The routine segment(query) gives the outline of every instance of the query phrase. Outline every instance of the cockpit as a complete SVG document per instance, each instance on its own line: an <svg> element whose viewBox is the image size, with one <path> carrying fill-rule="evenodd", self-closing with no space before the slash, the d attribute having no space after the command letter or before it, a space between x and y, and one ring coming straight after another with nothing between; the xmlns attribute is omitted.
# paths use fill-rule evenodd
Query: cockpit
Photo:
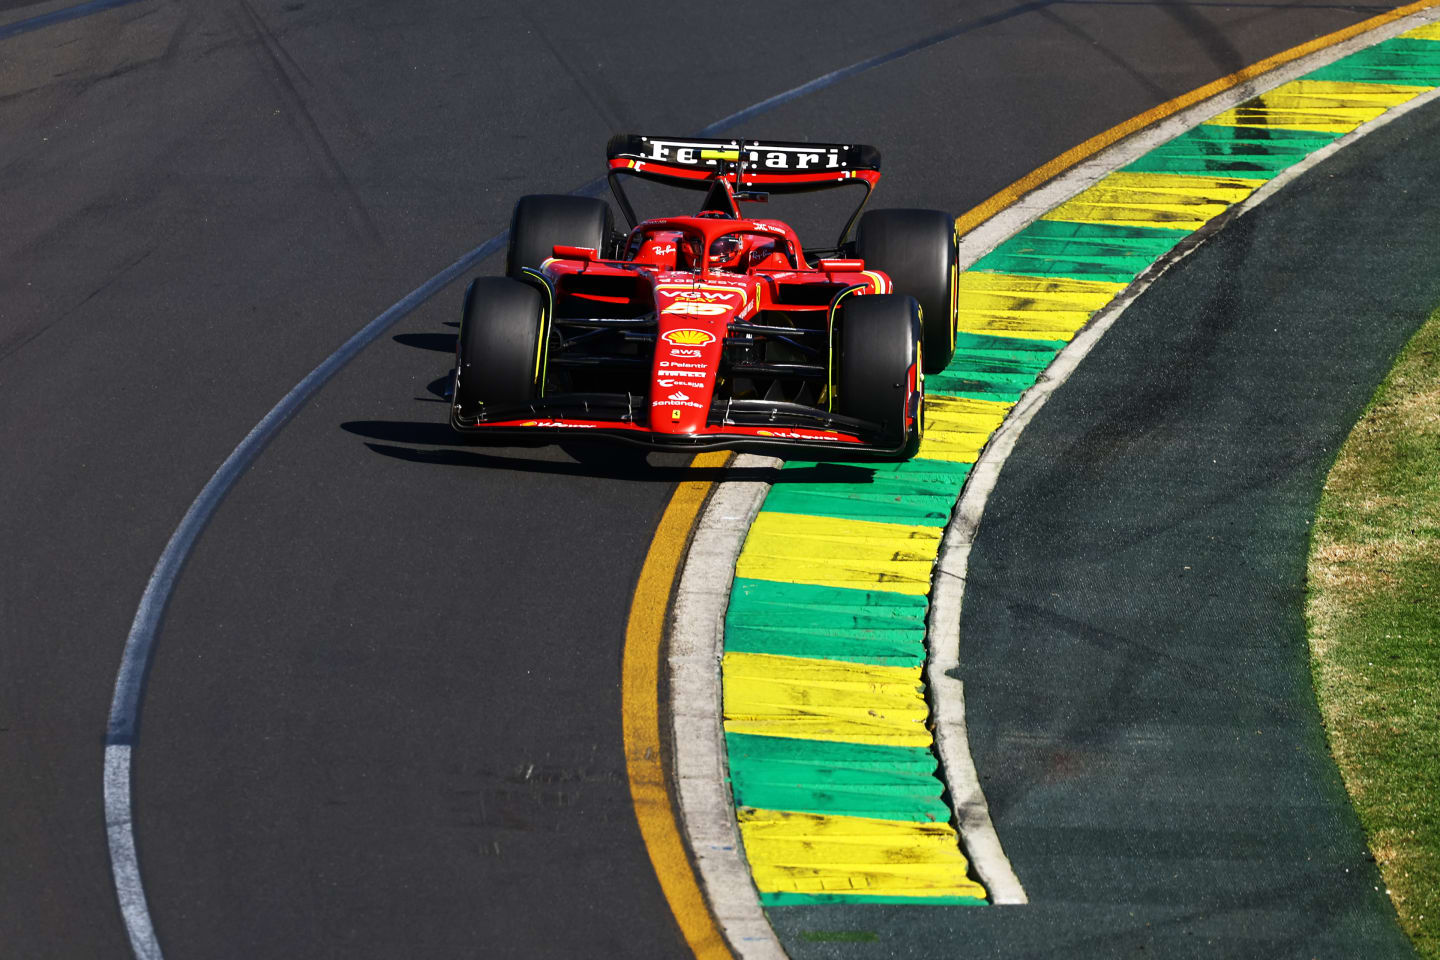
<svg viewBox="0 0 1440 960"><path fill-rule="evenodd" d="M664 271L697 271L745 274L758 270L794 270L799 267L791 242L785 237L754 230L737 230L714 237L706 246L704 235L666 225L654 228L640 227L631 237L628 253L632 262L654 266Z"/></svg>

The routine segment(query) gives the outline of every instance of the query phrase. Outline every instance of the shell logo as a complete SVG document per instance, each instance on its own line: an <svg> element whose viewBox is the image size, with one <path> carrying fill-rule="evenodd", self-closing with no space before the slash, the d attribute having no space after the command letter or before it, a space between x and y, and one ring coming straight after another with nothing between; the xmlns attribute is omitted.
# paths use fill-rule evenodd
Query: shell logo
<svg viewBox="0 0 1440 960"><path fill-rule="evenodd" d="M714 341L714 336L706 331L690 328L671 330L663 335L663 339L669 343L675 345L696 346L708 344Z"/></svg>

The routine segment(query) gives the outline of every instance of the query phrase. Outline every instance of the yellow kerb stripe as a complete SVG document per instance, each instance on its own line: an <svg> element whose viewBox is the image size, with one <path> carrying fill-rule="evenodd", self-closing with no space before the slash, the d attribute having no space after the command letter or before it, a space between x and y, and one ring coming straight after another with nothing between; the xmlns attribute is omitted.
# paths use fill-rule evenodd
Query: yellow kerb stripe
<svg viewBox="0 0 1440 960"><path fill-rule="evenodd" d="M960 851L957 835L948 823L917 823L856 817L797 813L742 808L738 813L739 826L756 885L763 892L871 894L877 896L936 897L955 896L985 898L985 889L967 877L968 862Z"/></svg>
<svg viewBox="0 0 1440 960"><path fill-rule="evenodd" d="M885 523L761 511L753 523L736 566L737 577L924 595L929 591L930 575L938 550L943 528Z"/></svg>
<svg viewBox="0 0 1440 960"><path fill-rule="evenodd" d="M1406 38L1436 41L1440 41L1440 22L1432 23L1416 28L1401 35Z"/></svg>
<svg viewBox="0 0 1440 960"><path fill-rule="evenodd" d="M957 286L957 322L960 330L971 333L1053 340L1070 340L1092 315L1126 287L1126 283L1058 278L1045 278L971 271L960 275Z"/></svg>
<svg viewBox="0 0 1440 960"><path fill-rule="evenodd" d="M1320 132L1347 133L1432 88L1371 83L1298 80L1281 86L1219 115L1206 123L1210 125L1295 129Z"/></svg>
<svg viewBox="0 0 1440 960"><path fill-rule="evenodd" d="M1418 0L1412 3L1388 11L1289 49L1243 68L1150 109L1088 139L1037 168L957 218L956 231L962 235L1011 205L1027 193L1105 148L1138 131L1206 99L1259 76L1277 67L1416 13L1440 5L1440 0Z"/></svg>
<svg viewBox="0 0 1440 960"><path fill-rule="evenodd" d="M1195 230L1233 204L1245 198L1267 181L1230 177L1209 177L1159 173L1115 172L1043 216L1044 220Z"/></svg>
<svg viewBox="0 0 1440 960"><path fill-rule="evenodd" d="M927 395L925 399L925 432L917 457L923 459L967 463L974 463L991 434L998 428L1013 403L934 395Z"/></svg>
<svg viewBox="0 0 1440 960"><path fill-rule="evenodd" d="M933 740L925 725L928 714L919 667L895 667L775 655L729 652L722 659L725 729L731 733L883 745L928 747Z"/></svg>

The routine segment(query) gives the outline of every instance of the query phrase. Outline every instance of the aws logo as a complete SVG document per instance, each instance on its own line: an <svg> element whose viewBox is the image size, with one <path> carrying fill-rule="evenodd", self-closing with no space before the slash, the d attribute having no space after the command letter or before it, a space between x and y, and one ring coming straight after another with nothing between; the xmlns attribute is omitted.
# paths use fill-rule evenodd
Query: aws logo
<svg viewBox="0 0 1440 960"><path fill-rule="evenodd" d="M713 335L705 331L691 328L685 328L670 331L664 334L662 339L673 345L700 346L711 343L716 339ZM671 312L675 307L688 306L696 306L692 304L676 304L671 308L667 308L666 312ZM726 308L720 307L721 312Z"/></svg>

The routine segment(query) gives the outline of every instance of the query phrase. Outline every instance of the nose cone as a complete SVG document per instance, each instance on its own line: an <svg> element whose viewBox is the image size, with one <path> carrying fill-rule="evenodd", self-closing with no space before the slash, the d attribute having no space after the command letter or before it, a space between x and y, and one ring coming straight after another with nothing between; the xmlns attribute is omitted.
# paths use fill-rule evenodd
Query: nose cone
<svg viewBox="0 0 1440 960"><path fill-rule="evenodd" d="M662 314L652 370L650 425L656 432L676 434L694 433L703 428L714 391L725 326L722 320L714 330L711 322L695 322L698 318L674 318L668 323Z"/></svg>
<svg viewBox="0 0 1440 960"><path fill-rule="evenodd" d="M683 281L657 283L655 289L658 321L657 340L653 363L649 418L651 429L661 434L692 434L703 429L716 385L718 368L728 324L743 311L751 298L744 287L700 282L690 278Z"/></svg>

